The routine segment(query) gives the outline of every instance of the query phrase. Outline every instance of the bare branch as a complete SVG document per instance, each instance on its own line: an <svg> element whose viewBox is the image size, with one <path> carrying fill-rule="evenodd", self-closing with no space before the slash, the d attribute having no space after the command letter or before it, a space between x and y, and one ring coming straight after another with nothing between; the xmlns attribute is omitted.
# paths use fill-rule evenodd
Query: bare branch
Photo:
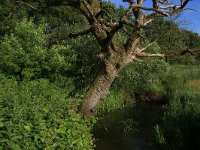
<svg viewBox="0 0 200 150"><path fill-rule="evenodd" d="M169 12L170 16L171 16L179 12L184 10L185 7L189 2L190 1L192 0L186 0L182 3L181 7L176 8L175 6L175 9L173 11Z"/></svg>
<svg viewBox="0 0 200 150"><path fill-rule="evenodd" d="M85 35L91 32L92 32L92 28L90 28L86 30L78 33L70 33L68 36L68 38L75 38L79 36Z"/></svg>
<svg viewBox="0 0 200 150"><path fill-rule="evenodd" d="M71 33L66 36L61 37L55 40L54 38L50 38L49 42L48 43L48 47L51 47L52 45L58 43L56 42L60 42L67 39L72 38L77 38L77 37L85 35L90 33L91 31L92 33L92 28L89 28L89 29L76 33Z"/></svg>
<svg viewBox="0 0 200 150"><path fill-rule="evenodd" d="M168 13L158 9L154 8L152 8L144 7L140 5L136 5L135 7L140 8L147 11L153 11L158 13L164 16L169 16L169 14Z"/></svg>
<svg viewBox="0 0 200 150"><path fill-rule="evenodd" d="M136 58L134 58L133 61L144 63L146 63L144 60Z"/></svg>
<svg viewBox="0 0 200 150"><path fill-rule="evenodd" d="M142 63L146 63L144 64L148 65L145 60L144 60L137 58L135 57L137 56L132 56L131 58L132 60L131 61L139 62Z"/></svg>
<svg viewBox="0 0 200 150"><path fill-rule="evenodd" d="M39 9L35 7L29 3L22 1L16 1L16 3L21 4L23 4L35 10Z"/></svg>
<svg viewBox="0 0 200 150"><path fill-rule="evenodd" d="M156 53L157 54L153 54L141 52L139 53L134 54L137 56L144 57L160 57L164 58L166 56L164 54Z"/></svg>
<svg viewBox="0 0 200 150"><path fill-rule="evenodd" d="M145 16L145 20L144 25L146 25L151 22L156 18L158 17L169 16L173 16L173 15L178 13L184 10L185 6L187 5L189 1L192 1L190 0L186 0L180 5L173 5L159 6L160 9L169 10L171 11L166 12L158 9L155 9L161 11L159 12L164 12L164 14L160 13L158 13L158 11L155 12L151 14ZM172 10L170 10L171 8Z"/></svg>
<svg viewBox="0 0 200 150"><path fill-rule="evenodd" d="M150 47L154 44L155 44L156 41L149 43L147 46L141 49L140 48L140 52L144 51Z"/></svg>
<svg viewBox="0 0 200 150"><path fill-rule="evenodd" d="M143 26L148 26L146 25L150 23L155 19L150 19L146 20L143 24Z"/></svg>
<svg viewBox="0 0 200 150"><path fill-rule="evenodd" d="M133 7L131 4L129 8L124 15L118 22L114 22L114 24L108 26L112 27L111 28L110 32L109 33L109 37L110 39L114 36L116 32L123 28L124 26L125 25L135 28L135 24L130 22L128 19L129 16L132 12ZM109 14L110 20L112 20L112 18ZM135 3L134 1L133 3Z"/></svg>
<svg viewBox="0 0 200 150"><path fill-rule="evenodd" d="M176 7L176 9L181 7L182 6L172 5L167 5L163 6L159 6L159 9L165 9L163 10L171 9L175 9Z"/></svg>
<svg viewBox="0 0 200 150"><path fill-rule="evenodd" d="M185 7L189 2L190 1L192 0L185 0L181 5L181 9Z"/></svg>
<svg viewBox="0 0 200 150"><path fill-rule="evenodd" d="M135 3L134 1L132 4L131 2L128 10L127 10L125 14L121 19L121 20L128 19L128 18L132 12L132 10L136 4Z"/></svg>

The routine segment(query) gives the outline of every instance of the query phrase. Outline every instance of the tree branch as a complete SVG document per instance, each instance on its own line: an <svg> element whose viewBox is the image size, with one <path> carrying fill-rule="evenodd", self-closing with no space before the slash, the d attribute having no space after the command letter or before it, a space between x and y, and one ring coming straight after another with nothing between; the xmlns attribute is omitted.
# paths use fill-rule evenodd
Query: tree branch
<svg viewBox="0 0 200 150"><path fill-rule="evenodd" d="M52 45L58 43L56 42L60 42L67 39L72 38L76 38L80 36L82 36L88 34L92 32L92 28L89 28L89 29L76 33L71 33L66 36L60 38L56 40L53 39L51 42L51 37L48 43L48 47L51 47Z"/></svg>
<svg viewBox="0 0 200 150"><path fill-rule="evenodd" d="M81 4L82 2L83 4L87 9L89 13L92 18L95 18L94 12L93 11L88 3L84 0L80 0Z"/></svg>
<svg viewBox="0 0 200 150"><path fill-rule="evenodd" d="M168 17L180 12L184 10L185 7L189 2L190 1L192 0L185 0L181 5L172 5L160 6L158 7L165 10L169 10L172 9L171 7L173 6L173 10L167 12L156 9L155 8L153 8L157 11L153 13L145 16L145 22L144 24L146 25L151 22L156 18L159 17L168 16ZM159 11L161 12L159 14L158 10Z"/></svg>
<svg viewBox="0 0 200 150"><path fill-rule="evenodd" d="M164 58L166 56L164 54L160 54L160 53L153 54L141 52L137 53L134 55L141 57L160 57Z"/></svg>
<svg viewBox="0 0 200 150"><path fill-rule="evenodd" d="M71 2L62 0L45 0L45 2L46 6L44 7L40 7L40 9L46 9L50 7L57 6L71 6L75 8L78 8L74 6L78 5L77 4L77 2L73 2L75 1Z"/></svg>
<svg viewBox="0 0 200 150"><path fill-rule="evenodd" d="M76 37L85 35L92 32L92 28L91 28L87 29L87 30L76 33L70 33L68 36L68 38L76 38Z"/></svg>
<svg viewBox="0 0 200 150"><path fill-rule="evenodd" d="M140 52L144 51L150 47L154 44L155 44L156 41L149 43L147 46L141 49L140 48Z"/></svg>
<svg viewBox="0 0 200 150"><path fill-rule="evenodd" d="M140 5L136 5L135 7L140 8L147 11L153 11L158 13L164 16L169 16L169 14L168 13L155 8L152 8L144 7Z"/></svg>
<svg viewBox="0 0 200 150"><path fill-rule="evenodd" d="M146 63L144 60L140 59L139 59L135 57L134 59L133 57L133 61L144 63Z"/></svg>
<svg viewBox="0 0 200 150"><path fill-rule="evenodd" d="M35 10L39 9L35 7L29 3L22 1L16 1L17 4L23 4Z"/></svg>
<svg viewBox="0 0 200 150"><path fill-rule="evenodd" d="M166 9L171 9L180 8L182 6L174 5L166 5L164 6L159 6L159 9L168 10Z"/></svg>

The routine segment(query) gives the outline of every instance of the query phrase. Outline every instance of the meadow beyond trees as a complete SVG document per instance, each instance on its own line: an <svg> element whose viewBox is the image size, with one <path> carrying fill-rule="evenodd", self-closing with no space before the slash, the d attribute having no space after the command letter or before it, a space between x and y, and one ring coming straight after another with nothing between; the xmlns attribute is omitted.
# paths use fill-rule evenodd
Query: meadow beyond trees
<svg viewBox="0 0 200 150"><path fill-rule="evenodd" d="M196 33L180 28L174 19L187 9L190 0L179 0L170 2L151 0L152 6L146 7L145 0L124 0L123 2L129 4L129 8L117 7L111 2L95 0L26 0L22 1L10 0L0 0L0 100L1 106L0 115L0 149L49 149L90 150L94 149L94 138L92 134L95 125L109 113L129 109L134 110L138 102L151 102L164 105L163 110L162 120L153 126L155 139L154 141L160 149L189 149L192 145L199 148L200 120L200 105L199 101L200 83L200 36ZM122 123L123 131L134 131L134 122Z"/></svg>

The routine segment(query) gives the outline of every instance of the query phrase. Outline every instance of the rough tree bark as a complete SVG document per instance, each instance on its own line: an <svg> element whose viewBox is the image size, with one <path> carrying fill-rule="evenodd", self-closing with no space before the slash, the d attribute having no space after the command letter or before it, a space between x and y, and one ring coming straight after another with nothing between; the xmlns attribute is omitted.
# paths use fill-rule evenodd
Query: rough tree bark
<svg viewBox="0 0 200 150"><path fill-rule="evenodd" d="M82 105L82 108L81 113L87 115L94 114L101 101L108 97L109 92L109 88L114 80L117 74L117 72L114 68L113 70L114 71L109 73L105 73L103 74L98 76L93 83L90 88L87 94L84 99L84 101Z"/></svg>
<svg viewBox="0 0 200 150"><path fill-rule="evenodd" d="M99 44L101 48L101 52L98 56L104 66L104 70L94 81L90 87L84 98L81 110L81 114L88 116L94 115L98 106L99 106L102 101L106 99L109 93L109 88L119 72L128 65L131 61L136 61L143 62L136 57L164 57L164 54L152 54L143 52L152 44L150 43L145 47L141 48L140 39L143 33L143 28L153 21L156 17L162 17L171 16L178 13L183 10L190 0L180 0L180 5L166 4L161 6L155 5L149 8L150 7L144 7L143 4L144 0L128 0L130 5L128 10L120 20L114 21L110 15L105 12L102 13L99 0L58 0L60 1L53 0L49 0L47 7L58 5L66 5L71 6L79 10L84 14L88 21L91 27L87 32L81 32L80 34L91 32L95 37ZM128 25L134 29L129 33L129 37L127 41L124 45L117 41L114 35L119 31L126 28ZM130 13L134 15L134 22L129 20ZM152 0L154 4L157 2Z"/></svg>
<svg viewBox="0 0 200 150"><path fill-rule="evenodd" d="M97 108L102 101L106 99L109 94L109 89L114 80L120 71L124 68L125 68L128 63L132 61L132 55L129 54L124 51L122 51L123 47L118 47L119 43L112 42L112 39L110 43L104 43L108 45L106 47L107 49L103 51L105 51L109 52L109 54L103 53L102 52L99 56L102 62L102 65L104 65L104 70L94 81L90 87L89 90L84 98L83 105L82 103L81 113L88 116L93 115L96 111Z"/></svg>

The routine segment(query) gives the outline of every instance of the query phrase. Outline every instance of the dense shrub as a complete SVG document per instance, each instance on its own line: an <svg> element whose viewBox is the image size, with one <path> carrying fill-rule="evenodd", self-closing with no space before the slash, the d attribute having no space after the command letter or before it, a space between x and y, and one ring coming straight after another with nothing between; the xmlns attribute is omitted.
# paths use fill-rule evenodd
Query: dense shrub
<svg viewBox="0 0 200 150"><path fill-rule="evenodd" d="M69 97L68 100L63 90L52 84L47 80L43 79L32 81L23 82L19 84L13 79L8 79L1 76L0 79L0 98L1 106L0 129L1 129L0 133L1 145L0 149L13 149L17 150L22 149L56 149L79 150L88 150L93 148L92 136L90 132L92 125L92 121L89 119L84 119L71 108L70 101Z"/></svg>
<svg viewBox="0 0 200 150"><path fill-rule="evenodd" d="M48 35L44 33L47 29L46 24L42 24L37 26L31 21L27 21L27 19L23 19L22 21L17 22L13 33L5 36L0 44L0 71L8 75L13 75L21 80L26 79L32 79L47 78L52 80L56 80L58 78L62 78L62 80L65 80L64 76L66 76L66 72L72 67L73 63L76 59L76 55L69 45L53 45L52 47L48 47L47 43Z"/></svg>

